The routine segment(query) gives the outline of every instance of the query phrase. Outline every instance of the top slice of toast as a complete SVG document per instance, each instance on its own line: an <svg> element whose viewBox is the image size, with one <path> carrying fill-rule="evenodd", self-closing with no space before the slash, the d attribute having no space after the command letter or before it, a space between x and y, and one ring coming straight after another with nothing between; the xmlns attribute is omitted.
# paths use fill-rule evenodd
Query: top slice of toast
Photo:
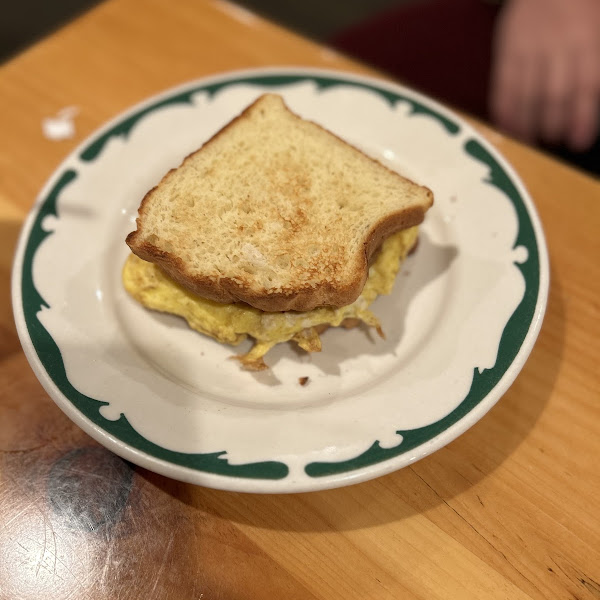
<svg viewBox="0 0 600 600"><path fill-rule="evenodd" d="M225 303L243 302L265 311L307 311L320 306L346 306L358 298L366 280L371 256L389 234L419 224L433 201L433 192L395 173L320 126L289 111L279 95L264 94L199 149L185 158L179 167L168 172L140 203L137 230L127 235L127 244L140 258L158 264L171 278L202 297Z"/></svg>

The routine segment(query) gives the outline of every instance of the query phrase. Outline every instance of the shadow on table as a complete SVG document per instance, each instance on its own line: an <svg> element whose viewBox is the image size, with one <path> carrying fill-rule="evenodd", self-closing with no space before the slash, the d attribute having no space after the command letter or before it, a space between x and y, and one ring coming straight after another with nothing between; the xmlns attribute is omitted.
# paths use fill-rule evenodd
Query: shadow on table
<svg viewBox="0 0 600 600"><path fill-rule="evenodd" d="M509 458L526 439L538 420L552 393L561 362L565 331L565 313L560 281L554 272L544 324L536 345L522 371L510 389L480 422L443 449L407 468L371 481L337 489L299 494L259 495L226 492L185 485L142 470L140 475L159 488L200 511L244 525L286 531L336 531L352 530L394 522L445 504L451 507L453 499L470 490L489 476ZM548 347L557 345L562 350L558 355L548 352ZM537 389L534 395L528 391L534 381ZM482 502L475 491L473 496Z"/></svg>
<svg viewBox="0 0 600 600"><path fill-rule="evenodd" d="M50 530L63 562L72 547L74 559L92 549L100 556L123 556L126 563L95 562L89 589L104 577L104 564L110 565L110 576L120 583L120 573L130 573L136 567L141 544L148 564L154 566L174 556L185 571L193 573L199 563L216 573L224 553L237 561L244 578L256 567L244 552L258 553L259 549L248 541L243 526L286 532L337 532L395 523L446 504L454 511L454 499L467 491L462 501L478 497L473 488L494 472L526 440L551 395L562 357L548 352L550 345L562 348L565 335L565 317L560 281L554 279L545 323L538 342L522 373L502 400L478 424L448 446L412 466L372 481L334 490L291 495L257 495L225 492L184 484L132 466L99 447L66 418L50 400L29 369L19 347L13 327L6 337L2 328L12 322L10 275L13 255L20 228L19 221L1 221L0 226L0 349L14 356L5 360L1 374L6 378L0 399L4 429L0 451L3 473L14 482L0 499L3 516L17 506L20 515L4 533L12 551L42 548L40 561L45 555L45 538ZM152 589L167 576L159 572L136 583L138 590ZM181 578L182 597L191 597L187 579ZM265 559L269 577L280 576L278 569ZM60 575L75 577L67 561ZM28 526L27 538L14 528ZM537 384L536 394L528 394L528 385Z"/></svg>
<svg viewBox="0 0 600 600"><path fill-rule="evenodd" d="M183 484L138 468L137 473L148 484L169 495L193 510L244 525L286 531L344 531L394 522L445 504L452 505L453 498L468 491L494 472L521 444L535 425L551 395L562 356L548 352L548 347L558 345L562 350L565 333L565 315L560 281L554 276L545 322L536 345L520 376L498 404L474 427L446 447L409 467L375 480L343 488L302 494L278 495L255 495L219 491ZM0 276L3 280L0 309L3 319L0 324L11 322L10 275L13 253L20 227L17 221L0 222ZM15 333L11 338L10 347L18 347ZM536 394L530 394L528 386L535 382Z"/></svg>

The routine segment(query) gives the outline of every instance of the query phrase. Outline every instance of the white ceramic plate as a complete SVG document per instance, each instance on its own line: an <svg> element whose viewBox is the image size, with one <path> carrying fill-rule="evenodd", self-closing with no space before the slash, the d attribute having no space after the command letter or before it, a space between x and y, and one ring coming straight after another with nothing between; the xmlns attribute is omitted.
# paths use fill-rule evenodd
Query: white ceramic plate
<svg viewBox="0 0 600 600"><path fill-rule="evenodd" d="M24 225L13 267L13 297L15 317L23 348L38 378L63 411L96 440L130 461L171 477L211 487L253 492L293 492L347 485L397 470L444 446L479 420L505 392L524 364L541 326L548 290L548 257L541 226L531 199L513 170L470 126L432 100L395 84L344 73L301 69L263 69L230 73L185 84L146 101L113 120L87 140L65 160L42 191ZM268 354L271 372L252 375L227 358L236 351L190 330L180 319L144 310L126 295L120 283L120 269L129 251L123 240L132 229L140 199L170 167L175 166L265 90L281 93L293 111L320 123L389 166L434 190L435 203L422 226L418 251L407 260L391 296L379 298L373 306L385 329L387 340L375 339L363 330L328 330L323 336L323 353L302 355L287 343ZM307 386L299 385L300 377L310 377Z"/></svg>

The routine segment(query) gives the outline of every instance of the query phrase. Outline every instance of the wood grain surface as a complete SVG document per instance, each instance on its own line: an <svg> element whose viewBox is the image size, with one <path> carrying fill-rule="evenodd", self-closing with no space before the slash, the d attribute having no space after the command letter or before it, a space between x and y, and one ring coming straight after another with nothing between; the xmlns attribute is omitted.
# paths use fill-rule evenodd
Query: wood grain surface
<svg viewBox="0 0 600 600"><path fill-rule="evenodd" d="M547 313L537 346L513 386L484 419L450 445L410 467L378 479L342 489L304 494L259 496L216 491L179 483L130 465L96 444L62 414L39 385L20 347L13 322L10 295L11 259L21 225L43 183L72 148L107 120L134 103L169 86L220 71L266 65L320 66L362 72L367 69L227 3L204 0L113 0L103 4L0 68L0 599L320 599L600 599L600 368L600 183L486 127L475 125L515 166L536 202L547 235L551 261L551 288ZM78 106L75 138L53 142L42 135L41 120L67 106Z"/></svg>

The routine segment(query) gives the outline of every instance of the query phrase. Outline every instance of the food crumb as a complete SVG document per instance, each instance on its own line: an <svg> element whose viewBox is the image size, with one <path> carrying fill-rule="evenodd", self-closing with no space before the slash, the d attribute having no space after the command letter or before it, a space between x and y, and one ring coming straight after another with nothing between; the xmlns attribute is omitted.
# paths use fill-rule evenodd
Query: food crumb
<svg viewBox="0 0 600 600"><path fill-rule="evenodd" d="M307 385L309 381L309 377L307 376L303 376L298 379L299 384L302 386L303 386Z"/></svg>

